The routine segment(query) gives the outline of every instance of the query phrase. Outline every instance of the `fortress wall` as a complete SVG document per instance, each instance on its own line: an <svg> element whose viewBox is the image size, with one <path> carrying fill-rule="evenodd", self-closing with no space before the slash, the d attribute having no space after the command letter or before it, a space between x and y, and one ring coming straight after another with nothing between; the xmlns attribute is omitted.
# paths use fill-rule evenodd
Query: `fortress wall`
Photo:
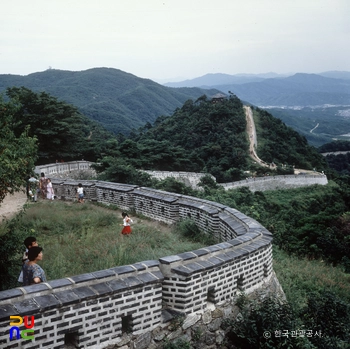
<svg viewBox="0 0 350 349"><path fill-rule="evenodd" d="M191 188L199 190L203 188L197 186L203 176L207 175L209 174L203 173L188 172L174 171L151 171L147 170L143 172L145 172L149 174L153 177L159 180L163 180L169 177L175 178L178 181L182 182ZM210 175L215 182L217 180L214 176Z"/></svg>
<svg viewBox="0 0 350 349"><path fill-rule="evenodd" d="M321 185L326 185L328 182L326 175L287 175L283 176L271 176L251 178L245 180L229 183L220 184L226 189L230 189L247 186L253 192L257 191L261 191L281 189L290 189L318 184Z"/></svg>
<svg viewBox="0 0 350 349"><path fill-rule="evenodd" d="M269 283L276 282L272 267L272 234L256 221L236 210L217 203L192 197L129 185L96 181L83 181L86 200L116 205L123 209L171 224L183 218L192 218L204 234L212 234L219 243L192 251L186 251L177 255L163 257L156 261L144 261L131 265L115 267L108 269L0 292L0 347L9 348L62 348L67 340L80 348L104 348L111 344L131 349L158 348L157 342L166 336L170 337L182 335L171 332L168 313L179 312L185 316L184 330L204 316L207 325L211 314L211 309L221 307L224 301L230 303L240 290L244 290L249 295L258 289L264 290ZM35 317L35 340L9 340L10 320L11 315ZM53 186L58 198L74 201L78 181L53 179ZM218 328L215 332L219 342L222 334ZM162 335L154 335L160 331Z"/></svg>
<svg viewBox="0 0 350 349"><path fill-rule="evenodd" d="M73 171L85 171L90 169L90 166L94 163L87 161L83 160L81 161L77 161L63 162L36 166L35 171L35 172L39 174L43 172L43 174L44 172L46 177L54 177L55 174L65 173Z"/></svg>

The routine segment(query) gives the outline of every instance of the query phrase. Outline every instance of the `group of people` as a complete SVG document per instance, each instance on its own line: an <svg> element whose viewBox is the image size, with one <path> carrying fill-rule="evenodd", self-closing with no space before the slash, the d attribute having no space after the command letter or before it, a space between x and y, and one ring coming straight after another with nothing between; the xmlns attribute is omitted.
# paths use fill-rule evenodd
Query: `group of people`
<svg viewBox="0 0 350 349"><path fill-rule="evenodd" d="M32 198L36 197L36 193L40 193L42 199L45 199L54 200L55 196L54 187L53 189L52 183L50 178L46 178L44 172L41 172L40 179L38 180L33 177L32 176L29 180L29 194ZM78 184L77 193L77 198L79 203L84 203L84 191L83 187L81 183ZM33 199L33 201L37 201L35 200Z"/></svg>
<svg viewBox="0 0 350 349"><path fill-rule="evenodd" d="M22 263L23 261L22 269L18 281L22 283L24 287L27 286L47 281L46 276L44 270L36 263L41 260L42 260L43 256L42 247L38 246L38 244L35 237L29 236L24 241L24 245L26 246L26 250L23 256Z"/></svg>
<svg viewBox="0 0 350 349"><path fill-rule="evenodd" d="M39 188L42 199L45 199L54 200L55 195L53 187L50 178L46 178L44 173L42 171L39 181Z"/></svg>

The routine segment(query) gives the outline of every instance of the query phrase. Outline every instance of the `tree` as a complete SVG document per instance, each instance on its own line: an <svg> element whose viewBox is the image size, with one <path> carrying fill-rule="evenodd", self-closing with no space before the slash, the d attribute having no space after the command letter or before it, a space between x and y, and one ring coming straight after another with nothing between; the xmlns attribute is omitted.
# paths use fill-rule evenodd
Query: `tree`
<svg viewBox="0 0 350 349"><path fill-rule="evenodd" d="M29 136L32 137L36 136L38 140L38 163L43 163L54 162L58 159L73 160L84 158L91 161L96 161L97 156L104 152L106 147L105 145L106 141L111 139L112 135L95 122L89 119L83 115L73 106L61 101L45 92L36 93L24 87L19 88L18 87L8 88L6 93L11 102L16 103L18 107L13 114L14 122L14 133L18 135L27 130Z"/></svg>
<svg viewBox="0 0 350 349"><path fill-rule="evenodd" d="M19 107L17 103L9 102L5 103L1 97L0 102L0 187L0 204L8 193L12 194L25 186L27 178L32 174L35 166L34 164L37 158L37 138L29 136L29 126L25 127L17 136L14 131L16 125L13 116L18 111Z"/></svg>

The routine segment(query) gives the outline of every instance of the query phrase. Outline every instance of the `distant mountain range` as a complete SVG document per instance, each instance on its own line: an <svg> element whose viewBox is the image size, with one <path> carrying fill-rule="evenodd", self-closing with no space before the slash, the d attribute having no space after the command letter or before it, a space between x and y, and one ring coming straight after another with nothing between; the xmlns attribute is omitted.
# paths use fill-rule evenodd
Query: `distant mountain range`
<svg viewBox="0 0 350 349"><path fill-rule="evenodd" d="M105 68L95 68L83 71L64 71L52 69L24 76L16 75L0 75L0 93L4 93L7 87L24 86L36 92L44 91L59 99L76 106L86 116L100 123L109 131L127 134L132 130L143 126L148 122L152 124L160 116L172 115L175 109L182 106L188 99L196 100L204 94L210 97L219 92L229 94L229 91L247 103L266 109L302 134L314 145L318 146L334 139L348 139L350 132L350 72L331 71L318 74L308 74L280 75L275 73L230 75L226 74L208 74L194 79L176 83L170 83L165 86L148 79L143 79L117 69ZM314 112L315 106L335 105L344 107L318 109Z"/></svg>
<svg viewBox="0 0 350 349"><path fill-rule="evenodd" d="M171 115L175 109L182 106L186 100L191 99L195 100L205 94L209 97L219 92L215 89L189 88L172 88L161 85L149 79L143 79L117 69L105 68L95 68L83 71L66 71L50 69L43 72L34 73L26 76L4 74L0 76L0 93L5 92L6 88L23 86L37 92L44 91L59 99L76 106L85 115L103 125L106 129L115 133L127 133L131 130L144 126L148 122L153 123L157 117L164 115Z"/></svg>
<svg viewBox="0 0 350 349"><path fill-rule="evenodd" d="M311 74L299 73L289 76L272 73L264 74L240 74L236 75L220 74L208 74L198 78L175 83L167 83L166 86L177 87L187 87L214 88L226 93L231 92L236 95L242 100L247 101L254 105L263 107L268 106L285 106L289 107L300 106L312 106L329 104L334 105L350 105L350 72L330 71L318 74Z"/></svg>

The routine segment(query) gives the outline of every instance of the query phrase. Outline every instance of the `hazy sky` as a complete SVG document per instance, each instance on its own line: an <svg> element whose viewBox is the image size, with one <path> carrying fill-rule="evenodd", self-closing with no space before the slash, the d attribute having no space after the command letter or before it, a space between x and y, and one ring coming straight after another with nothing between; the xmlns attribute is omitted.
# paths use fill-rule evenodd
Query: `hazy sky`
<svg viewBox="0 0 350 349"><path fill-rule="evenodd" d="M280 73L302 72L315 73L331 70L350 71L350 0L147 0L3 0L1 5L0 22L0 74L18 74L25 75L50 68L77 71L98 67L110 67L120 69L140 77L160 81L189 79L211 73L224 73L228 74L273 72Z"/></svg>

